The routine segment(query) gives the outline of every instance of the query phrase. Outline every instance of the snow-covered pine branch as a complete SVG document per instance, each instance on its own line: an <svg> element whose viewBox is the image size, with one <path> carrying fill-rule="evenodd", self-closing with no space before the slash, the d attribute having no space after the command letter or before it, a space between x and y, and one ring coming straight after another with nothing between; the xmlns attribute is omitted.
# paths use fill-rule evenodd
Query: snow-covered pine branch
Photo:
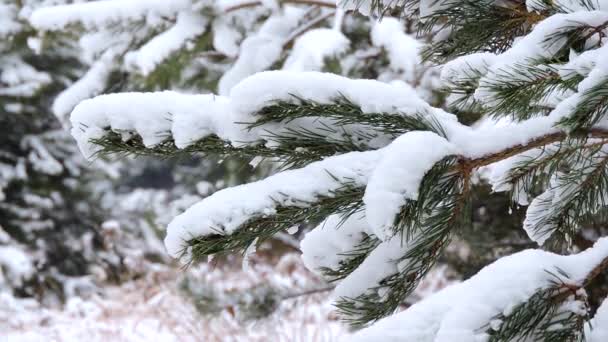
<svg viewBox="0 0 608 342"><path fill-rule="evenodd" d="M412 129L429 129L436 117L446 121L455 120L452 116L430 106L418 97L412 88L406 85L392 85L370 80L353 80L330 74L307 72L274 71L255 74L233 88L229 97L210 95L187 95L171 92L149 93L124 93L104 95L80 103L71 115L72 131L84 155L90 158L99 153L123 152L137 154L153 154L168 156L182 152L212 152L241 154L247 157L277 157L291 164L300 165L335 154L356 150L364 151L384 146L397 135ZM294 153L300 154L304 161L294 160Z"/></svg>
<svg viewBox="0 0 608 342"><path fill-rule="evenodd" d="M473 277L459 284L451 286L412 306L399 314L384 319L351 337L351 341L371 341L379 339L389 341L516 341L577 341L582 339L587 328L587 341L600 342L605 335L605 327L601 325L586 326L589 315L584 288L598 269L605 269L608 259L608 239L602 238L591 248L578 254L565 256L538 250L527 250L501 259L486 267ZM595 318L599 322L605 314L600 310Z"/></svg>
<svg viewBox="0 0 608 342"><path fill-rule="evenodd" d="M227 153L247 150L253 156L276 157L292 168L258 181L217 192L184 212L169 225L166 244L170 253L187 261L223 251L245 250L278 232L303 224L318 225L302 244L306 265L336 283L336 303L345 320L362 326L393 313L423 279L468 220L473 176L480 169L488 170L497 191L511 191L520 204L530 204L523 225L530 238L543 247L568 252L590 218L606 222L608 191L608 117L608 79L606 39L608 32L608 4L604 1L404 1L391 2L393 10L417 19L420 32L433 32L426 56L438 61L454 59L443 67L442 75L453 111L478 111L483 121L473 127L464 126L447 113L424 102L411 88L372 81L354 81L321 73L281 72L261 73L242 80L225 96L227 87L219 86L221 97L190 95L186 101L174 93L130 94L142 107L135 107L119 95L109 95L83 102L72 112L73 132L86 156L107 152L174 154L211 136L220 146L203 145L190 151ZM527 251L499 260L466 282L450 288L359 336L376 336L375 331L404 341L509 340L520 338L536 340L575 340L581 337L589 320L584 289L590 280L608 267L605 237L589 250L573 256L561 256L540 250ZM368 13L385 14L387 10L380 1L346 1ZM407 39L388 39L389 26L377 30L373 40L382 47L403 44ZM296 155L312 151L316 152L302 159Z"/></svg>

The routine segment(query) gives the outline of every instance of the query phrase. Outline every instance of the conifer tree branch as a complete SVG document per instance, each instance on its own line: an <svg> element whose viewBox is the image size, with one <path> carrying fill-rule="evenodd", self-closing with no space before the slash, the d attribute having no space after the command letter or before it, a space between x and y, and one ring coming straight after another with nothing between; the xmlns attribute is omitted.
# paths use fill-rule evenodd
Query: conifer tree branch
<svg viewBox="0 0 608 342"><path fill-rule="evenodd" d="M598 129L582 130L574 131L569 134L562 132L551 133L537 137L524 144L520 144L508 147L500 151L477 158L464 161L468 168L472 168L473 169L489 165L527 151L549 145L550 144L562 141L570 137L593 138L597 138L602 139L603 143L608 143L608 130Z"/></svg>

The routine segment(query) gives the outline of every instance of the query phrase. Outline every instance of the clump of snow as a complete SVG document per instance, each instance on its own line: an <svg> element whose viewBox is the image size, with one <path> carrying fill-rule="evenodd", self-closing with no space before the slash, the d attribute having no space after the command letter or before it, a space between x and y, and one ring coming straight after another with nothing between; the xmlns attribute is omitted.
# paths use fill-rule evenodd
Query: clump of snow
<svg viewBox="0 0 608 342"><path fill-rule="evenodd" d="M432 132L421 131L407 133L396 139L386 148L382 158L374 170L367 185L364 198L367 219L375 235L384 241L392 238L394 232L392 228L396 217L407 200L417 200L419 187L425 174L439 161L449 155L458 154L458 148L440 136Z"/></svg>
<svg viewBox="0 0 608 342"><path fill-rule="evenodd" d="M601 304L592 320L590 325L586 326L586 333L587 341L592 342L600 342L608 340L608 299L604 299L603 303Z"/></svg>
<svg viewBox="0 0 608 342"><path fill-rule="evenodd" d="M49 74L45 72L39 71L24 61L18 56L7 53L7 54L0 56L0 64L2 68L0 71L0 96L15 97L31 97L51 82L51 78Z"/></svg>
<svg viewBox="0 0 608 342"><path fill-rule="evenodd" d="M396 18L386 17L374 24L371 33L371 40L374 45L383 48L387 51L391 69L401 74L404 80L411 84L415 83L417 76L417 71L421 68L422 61L419 55L423 44L413 37L404 33L404 24Z"/></svg>
<svg viewBox="0 0 608 342"><path fill-rule="evenodd" d="M231 90L230 97L238 100L237 111L248 113L258 110L274 101L295 101L294 96L305 99L313 100L320 103L330 103L340 94L361 107L363 113L384 113L409 115L420 114L432 111L432 107L418 97L413 89L407 85L397 86L371 80L355 80L329 73L277 71L269 71L256 74L244 80ZM455 118L451 115L434 113L445 118Z"/></svg>
<svg viewBox="0 0 608 342"><path fill-rule="evenodd" d="M0 245L0 295L2 292L3 283L7 281L11 283L12 287L18 287L22 285L22 283L34 275L35 269L34 265L32 263L32 257L22 248L17 245L8 245L4 246Z"/></svg>
<svg viewBox="0 0 608 342"><path fill-rule="evenodd" d="M354 214L349 217L345 218L340 215L331 215L315 228L311 232L307 233L301 243L302 259L308 269L320 275L322 269L327 268L335 270L339 268L340 263L348 259L348 253L353 251L362 241L369 228L365 219L359 214Z"/></svg>
<svg viewBox="0 0 608 342"><path fill-rule="evenodd" d="M4 3L0 5L0 22L2 22L2 26L0 28L0 37L7 37L18 32L22 29L22 26L17 19L18 13L19 8L14 4Z"/></svg>
<svg viewBox="0 0 608 342"><path fill-rule="evenodd" d="M302 9L288 6L285 10L275 14L265 21L257 33L248 37L241 43L238 57L233 66L221 77L218 87L218 91L220 95L227 95L234 86L244 79L258 72L266 70L279 60L283 51L283 47L292 31L298 26L300 19L305 11Z"/></svg>
<svg viewBox="0 0 608 342"><path fill-rule="evenodd" d="M205 17L188 11L189 12L180 12L177 17L176 23L168 30L156 36L149 41L138 50L130 52L125 55L125 64L129 67L136 68L144 77L154 70L158 65L166 59L174 52L182 48L187 42L205 32L207 24Z"/></svg>
<svg viewBox="0 0 608 342"><path fill-rule="evenodd" d="M298 71L321 71L327 58L337 57L345 52L349 47L350 42L342 33L336 30L324 28L308 30L298 38L296 40L290 54L283 65L283 70Z"/></svg>
<svg viewBox="0 0 608 342"><path fill-rule="evenodd" d="M381 285L381 281L390 275L399 273L401 264L397 261L404 256L410 248L410 244L397 237L383 242L374 249L357 268L337 285L333 295L338 298L342 297L349 298L355 298L369 291L382 291Z"/></svg>

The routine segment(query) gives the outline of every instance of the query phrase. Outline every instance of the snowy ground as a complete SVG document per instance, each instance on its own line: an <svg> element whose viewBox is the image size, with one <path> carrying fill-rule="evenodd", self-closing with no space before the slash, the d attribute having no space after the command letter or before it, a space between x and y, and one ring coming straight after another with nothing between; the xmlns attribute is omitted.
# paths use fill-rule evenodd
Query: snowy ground
<svg viewBox="0 0 608 342"><path fill-rule="evenodd" d="M334 341L346 331L332 313L332 307L325 293L283 301L276 313L267 318L256 322L242 322L233 309L229 308L212 316L200 314L194 307L192 298L186 296L179 289L184 272L174 267L156 265L146 276L119 286L106 287L103 292L86 299L76 298L70 299L63 309L42 309L33 301L16 300L9 296L0 294L0 341L88 341L270 341ZM302 288L313 288L322 284L303 269L297 255L287 255L274 264L252 262L248 268L242 269L237 264L230 270L205 264L188 271L192 279L201 283L211 284L222 292L236 291L258 284L270 284L282 286L293 291Z"/></svg>
<svg viewBox="0 0 608 342"><path fill-rule="evenodd" d="M0 292L0 342L77 342L115 341L119 342L180 341L266 341L315 342L336 341L347 333L347 328L337 318L329 296L330 291L314 291L318 289L328 289L328 285L322 282L305 269L299 253L287 253L279 258L269 250L249 256L246 263L235 257L220 261L214 260L184 270L178 267L158 264L147 264L147 274L118 286L107 286L88 298L75 297L69 300L63 308L42 308L36 301L19 299ZM250 294L269 287L275 289L282 296L297 296L280 302L274 313L266 318L254 320L245 318L249 312L234 304L235 293L242 299L259 298ZM416 291L414 300L427 296L448 285L445 267L437 267ZM206 296L217 300L211 303L198 300ZM311 290L316 293L312 295L298 296ZM220 311L208 308L213 305L221 307ZM198 311L194 303L200 304ZM200 306L205 313L201 314Z"/></svg>

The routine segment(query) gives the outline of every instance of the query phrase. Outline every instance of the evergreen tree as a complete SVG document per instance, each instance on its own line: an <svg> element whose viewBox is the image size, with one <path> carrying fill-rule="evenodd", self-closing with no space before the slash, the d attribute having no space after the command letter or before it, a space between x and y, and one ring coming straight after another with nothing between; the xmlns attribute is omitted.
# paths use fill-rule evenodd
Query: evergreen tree
<svg viewBox="0 0 608 342"><path fill-rule="evenodd" d="M604 239L608 179L606 163L606 68L603 61L608 23L608 5L603 1L570 0L554 1L457 1L410 0L390 1L345 1L342 6L374 16L398 14L431 42L422 55L435 63L441 63L450 111L482 116L473 128L459 123L455 116L432 105L437 95L421 91L421 77L408 78L397 65L407 46L386 27L395 21L385 17L370 40L388 53L387 69L395 68L414 85L354 79L304 70L324 70L326 64L347 76L358 77L357 64L339 49L351 14L338 9L333 30L315 31L295 29L290 7L256 17L257 10L240 14L243 8L266 10L265 3L230 2L214 4L174 1L171 5L134 1L129 9L112 0L50 8L33 13L31 21L39 29L60 29L70 25L101 29L91 41L122 39L108 23L126 21L138 29L129 34L138 50L127 53L123 39L107 65L138 68L144 79L153 73L160 56L178 62L185 50L173 48L180 41L201 68L179 68L161 73L173 80L219 69L213 58L239 54L218 81L217 95L189 95L172 92L107 94L82 102L71 112L72 132L86 158L115 153L169 156L201 152L256 161L263 157L280 164L279 172L262 180L222 190L192 206L169 224L165 244L170 254L189 263L217 253L248 251L276 234L303 225L318 225L301 242L306 267L335 283L336 306L345 320L362 327L394 313L455 240L467 240L477 178L486 176L496 192L507 192L517 205L527 207L522 227L529 238L541 247L500 258L474 276L356 334L354 339L387 338L409 341L573 341L605 341L606 304L600 306L593 319L586 291L608 266L608 240ZM237 52L221 44L231 41L220 23L231 15L245 15L239 22L259 27L255 36L244 38ZM332 3L296 1L321 11L302 28L313 26L330 17ZM198 38L192 45L186 42L206 33L215 50L207 55ZM137 37L150 37L158 22L172 27L143 44ZM294 45L283 61L284 47ZM375 72L374 78L383 79L384 72ZM212 23L203 31L200 23ZM289 70L256 73L280 68Z"/></svg>
<svg viewBox="0 0 608 342"><path fill-rule="evenodd" d="M106 280L115 280L126 271L117 252L107 244L111 242L100 227L104 213L95 204L98 196L94 173L89 170L88 162L81 156L68 133L49 109L52 99L78 71L79 63L73 56L60 50L44 56L38 55L31 47L35 45L34 31L27 22L27 15L44 2L36 1L18 1L0 4L0 124L0 290L20 296L35 297L44 302L51 304L64 300L66 296L77 294L86 295L94 290L92 273Z"/></svg>

